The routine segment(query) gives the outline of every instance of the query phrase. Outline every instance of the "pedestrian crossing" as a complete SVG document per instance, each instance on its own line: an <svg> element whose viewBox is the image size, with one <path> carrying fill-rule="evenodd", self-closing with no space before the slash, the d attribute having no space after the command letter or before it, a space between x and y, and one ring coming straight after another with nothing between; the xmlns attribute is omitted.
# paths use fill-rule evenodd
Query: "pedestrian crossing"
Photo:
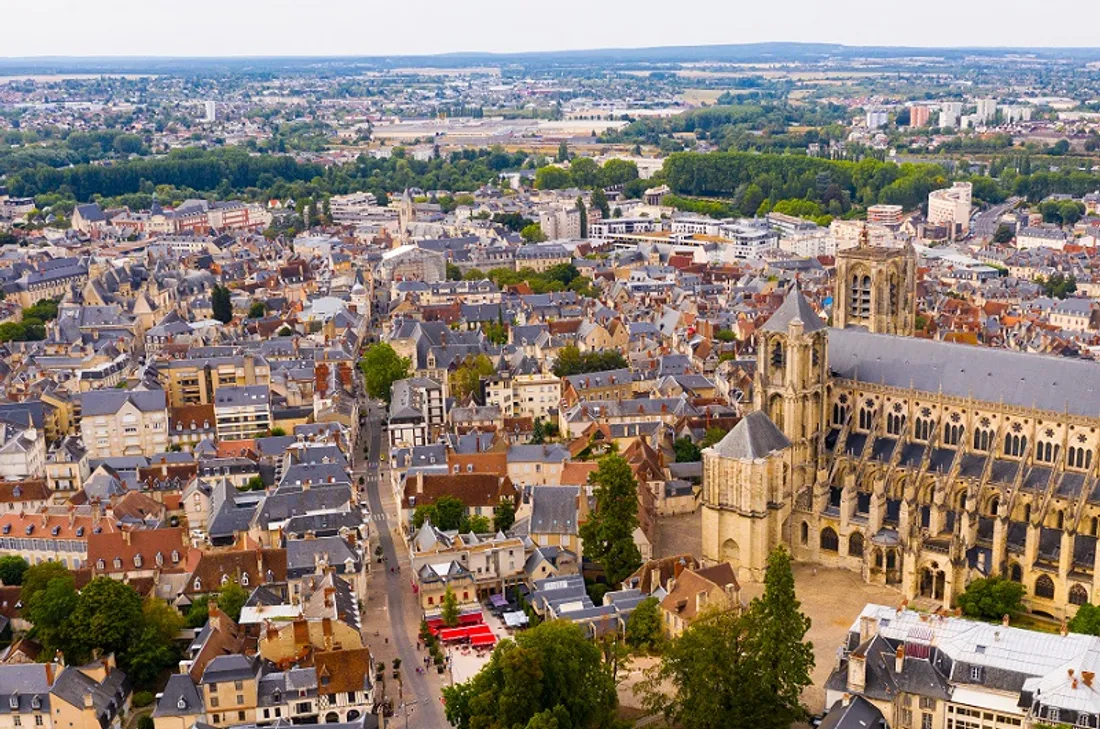
<svg viewBox="0 0 1100 729"><path fill-rule="evenodd" d="M366 516L364 520L368 521L382 522L388 520L388 514L384 513L373 513Z"/></svg>

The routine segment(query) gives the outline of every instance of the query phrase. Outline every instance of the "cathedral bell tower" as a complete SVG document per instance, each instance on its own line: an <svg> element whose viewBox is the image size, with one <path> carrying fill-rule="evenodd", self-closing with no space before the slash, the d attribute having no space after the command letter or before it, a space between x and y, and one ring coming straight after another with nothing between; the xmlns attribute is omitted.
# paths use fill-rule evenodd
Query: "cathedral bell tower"
<svg viewBox="0 0 1100 729"><path fill-rule="evenodd" d="M796 493L803 484L813 482L819 436L824 423L823 410L828 373L826 352L827 342L827 326L811 307L796 285L787 295L782 304L757 333L757 361L754 388L754 404L756 409L765 412L790 441L794 450L794 463L803 465L795 475L793 485Z"/></svg>
<svg viewBox="0 0 1100 729"><path fill-rule="evenodd" d="M873 333L892 334L911 337L915 331L917 255L910 243L898 248L871 245L869 232L865 225L861 233L858 246L839 251L836 257L837 290L833 308L834 323L837 328L862 327Z"/></svg>

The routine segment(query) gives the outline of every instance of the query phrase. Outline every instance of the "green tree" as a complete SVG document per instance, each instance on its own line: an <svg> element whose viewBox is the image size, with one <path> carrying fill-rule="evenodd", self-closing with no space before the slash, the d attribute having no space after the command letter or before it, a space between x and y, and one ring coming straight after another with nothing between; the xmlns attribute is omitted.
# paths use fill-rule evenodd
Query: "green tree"
<svg viewBox="0 0 1100 729"><path fill-rule="evenodd" d="M586 157L577 157L571 163L569 172L574 186L581 188L590 188L595 186L599 183L600 177L600 167L593 159Z"/></svg>
<svg viewBox="0 0 1100 729"><path fill-rule="evenodd" d="M459 529L466 512L466 505L456 497L449 495L445 495L436 500L434 505L436 520L432 523L439 529L449 531Z"/></svg>
<svg viewBox="0 0 1100 729"><path fill-rule="evenodd" d="M582 197L578 196L576 203L576 206L579 212L580 224L580 238L588 238L588 218L586 206Z"/></svg>
<svg viewBox="0 0 1100 729"><path fill-rule="evenodd" d="M493 527L495 531L502 532L506 532L512 527L515 522L515 504L510 500L504 500L497 505L494 509Z"/></svg>
<svg viewBox="0 0 1100 729"><path fill-rule="evenodd" d="M513 729L518 726L530 729L610 729L616 726L617 697L613 676L603 663L600 648L587 638L580 627L565 621L552 621L541 624L502 642L479 673L468 681L444 689L446 717L456 729Z"/></svg>
<svg viewBox="0 0 1100 729"><path fill-rule="evenodd" d="M186 617L186 627L195 629L203 627L209 619L209 597L202 595L193 600L188 610Z"/></svg>
<svg viewBox="0 0 1100 729"><path fill-rule="evenodd" d="M443 623L446 627L458 627L460 614L457 598L449 584L441 601L441 616Z"/></svg>
<svg viewBox="0 0 1100 729"><path fill-rule="evenodd" d="M648 712L663 716L667 724L685 729L752 729L775 726L778 722L768 715L771 701L764 691L752 642L752 625L748 615L714 610L699 616L681 635L666 646L660 663L648 670L638 689L644 707Z"/></svg>
<svg viewBox="0 0 1100 729"><path fill-rule="evenodd" d="M610 454L601 459L595 472L589 477L594 486L595 510L581 527L580 532L585 556L603 567L608 584L617 585L634 571L641 563L641 556L633 537L634 531L638 526L638 508L637 483L629 464L624 458L617 454Z"/></svg>
<svg viewBox="0 0 1100 729"><path fill-rule="evenodd" d="M33 575L35 567L31 567L24 577L24 588L22 593L24 606L23 616L34 626L32 636L42 644L49 656L60 649L68 660L78 660L82 657L72 651L69 642L68 620L75 610L78 600L74 579L67 569L51 575ZM28 583L32 579L36 580L32 589L28 590Z"/></svg>
<svg viewBox="0 0 1100 729"><path fill-rule="evenodd" d="M652 596L638 603L628 619L626 629L626 642L633 650L648 651L654 651L659 647L662 641L661 615L658 600Z"/></svg>
<svg viewBox="0 0 1100 729"><path fill-rule="evenodd" d="M1078 611L1068 624L1068 629L1070 632L1090 635L1100 635L1100 607L1091 603L1086 602L1078 607Z"/></svg>
<svg viewBox="0 0 1100 729"><path fill-rule="evenodd" d="M131 586L109 577L102 576L94 578L81 590L74 609L67 619L63 628L69 648L66 652L66 661L83 663L89 659L94 649L99 649L104 653L121 655L129 644L136 626L140 626L143 613L142 599Z"/></svg>
<svg viewBox="0 0 1100 729"><path fill-rule="evenodd" d="M492 523L488 517L474 514L464 517L460 524L459 531L463 533L468 533L472 532L476 534L489 533L492 529Z"/></svg>
<svg viewBox="0 0 1100 729"><path fill-rule="evenodd" d="M1008 224L999 224L993 236L993 241L1002 244L1009 243L1014 237L1013 229Z"/></svg>
<svg viewBox="0 0 1100 729"><path fill-rule="evenodd" d="M535 183L535 188L542 190L562 189L568 187L572 184L572 179L569 172L561 167L553 166L546 166L536 170Z"/></svg>
<svg viewBox="0 0 1100 729"><path fill-rule="evenodd" d="M521 229L520 234L524 241L528 243L538 243L547 241L547 236L538 223L533 223Z"/></svg>
<svg viewBox="0 0 1100 729"><path fill-rule="evenodd" d="M568 146L565 140L562 140L559 145L558 151L556 157L556 161L560 163L568 161L570 157Z"/></svg>
<svg viewBox="0 0 1100 729"><path fill-rule="evenodd" d="M448 261L446 264L446 274L447 280L462 280L463 276L461 269L459 267Z"/></svg>
<svg viewBox="0 0 1100 729"><path fill-rule="evenodd" d="M702 456L702 452L699 446L694 443L690 437L684 436L676 439L673 443L673 448L675 455L676 463L688 463L701 461Z"/></svg>
<svg viewBox="0 0 1100 729"><path fill-rule="evenodd" d="M258 319L263 318L266 312L266 308L264 303L260 301L256 301L251 304L248 314L248 318L253 319Z"/></svg>
<svg viewBox="0 0 1100 729"><path fill-rule="evenodd" d="M234 622L239 622L241 610L248 599L249 593L235 580L231 580L220 586L217 600L218 608Z"/></svg>
<svg viewBox="0 0 1100 729"><path fill-rule="evenodd" d="M29 567L27 560L20 556L16 555L6 555L0 559L0 582L7 586L12 586L21 585L25 574Z"/></svg>
<svg viewBox="0 0 1100 729"><path fill-rule="evenodd" d="M790 555L782 545L773 550L768 557L763 595L753 600L748 608L753 625L753 644L760 672L758 677L767 697L774 703L770 708L768 726L783 729L805 718L806 713L800 702L800 696L803 689L812 683L811 675L814 665L813 645L803 640L810 627L810 619L802 613L796 596Z"/></svg>
<svg viewBox="0 0 1100 729"><path fill-rule="evenodd" d="M23 575L21 597L25 604L37 593L45 589L53 579L73 576L61 562L44 562L28 568Z"/></svg>
<svg viewBox="0 0 1100 729"><path fill-rule="evenodd" d="M706 430L703 439L700 444L700 449L706 449L716 444L723 439L728 432L726 429L718 427L712 427L707 429Z"/></svg>
<svg viewBox="0 0 1100 729"><path fill-rule="evenodd" d="M450 386L452 394L457 400L462 401L469 395L479 393L481 388L481 378L490 376L496 373L497 369L492 360L486 354L468 355L463 362L450 374Z"/></svg>
<svg viewBox="0 0 1100 729"><path fill-rule="evenodd" d="M409 376L410 360L399 356L392 346L387 343L383 342L372 345L366 352L360 362L360 367L364 376L364 382L367 393L373 398L383 399L388 405L391 397L393 383Z"/></svg>
<svg viewBox="0 0 1100 729"><path fill-rule="evenodd" d="M160 673L178 661L179 653L174 640L185 622L179 612L160 599L149 597L144 601L140 626L135 632L127 648L120 658L120 663L130 679L138 686L153 686Z"/></svg>
<svg viewBox="0 0 1100 729"><path fill-rule="evenodd" d="M242 490L247 491L261 491L265 489L265 485L262 477L258 475L250 478L246 483Z"/></svg>
<svg viewBox="0 0 1100 729"><path fill-rule="evenodd" d="M232 311L231 296L229 290L225 287L219 285L214 287L211 294L211 304L214 318L224 324L231 323L233 316Z"/></svg>
<svg viewBox="0 0 1100 729"><path fill-rule="evenodd" d="M606 220L610 218L610 207L605 193L602 188L598 187L592 191L590 202L592 208L600 210L602 219Z"/></svg>
<svg viewBox="0 0 1100 729"><path fill-rule="evenodd" d="M981 578L972 581L958 598L957 603L966 616L987 620L999 620L1006 614L1013 617L1021 612L1024 592L1024 585L996 576Z"/></svg>

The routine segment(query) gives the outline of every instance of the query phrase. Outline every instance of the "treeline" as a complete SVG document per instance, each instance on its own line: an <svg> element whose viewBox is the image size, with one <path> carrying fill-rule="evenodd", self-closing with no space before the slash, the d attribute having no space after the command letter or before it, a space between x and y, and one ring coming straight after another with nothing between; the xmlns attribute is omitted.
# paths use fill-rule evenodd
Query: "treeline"
<svg viewBox="0 0 1100 729"><path fill-rule="evenodd" d="M498 178L501 171L535 163L526 152L512 154L501 150L471 150L423 161L407 157L399 147L389 159L376 159L362 155L355 161L344 165L326 168L319 164L298 162L291 156L251 154L239 148L224 147L212 150L190 149L174 151L164 157L133 159L109 166L84 164L62 169L41 166L12 175L8 185L12 195L29 197L55 192L82 202L97 196L113 198L140 193L151 193L154 186L168 186L187 193L215 193L225 197L235 195L255 200L312 197L366 190L385 193L414 188L429 190L470 191Z"/></svg>
<svg viewBox="0 0 1100 729"><path fill-rule="evenodd" d="M738 152L725 153L678 153L669 156L664 165L663 177L673 191L681 195L732 198L731 204L741 215L754 215L764 201L807 200L819 205L823 211L836 215L845 213L853 205L865 206L877 203L899 204L910 210L924 203L929 192L948 185L947 172L938 165L895 164L867 158L859 162L839 161L795 155L766 155Z"/></svg>
<svg viewBox="0 0 1100 729"><path fill-rule="evenodd" d="M48 128L40 130L23 131L12 129L3 133L4 148L0 148L0 176L41 166L62 167L86 163L111 157L148 154L148 149L140 136L115 129L83 132L72 132L66 135ZM58 140L44 146L38 143L56 138Z"/></svg>

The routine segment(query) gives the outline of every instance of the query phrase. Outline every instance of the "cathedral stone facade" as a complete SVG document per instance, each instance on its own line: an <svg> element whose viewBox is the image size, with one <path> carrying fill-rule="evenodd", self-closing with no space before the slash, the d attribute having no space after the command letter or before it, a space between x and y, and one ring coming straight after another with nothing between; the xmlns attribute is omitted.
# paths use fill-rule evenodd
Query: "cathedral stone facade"
<svg viewBox="0 0 1100 729"><path fill-rule="evenodd" d="M1080 604L1100 599L1100 482L1096 452L1100 442L1100 365L1090 362L909 338L915 313L915 257L911 250L862 247L839 259L834 318L848 327L828 328L795 288L759 333L753 412L704 455L703 559L731 562L743 578L761 578L768 551L783 543L797 559L858 571L867 582L897 586L908 597L949 607L971 579L996 574L1024 584L1029 609L1057 618L1071 616Z"/></svg>

